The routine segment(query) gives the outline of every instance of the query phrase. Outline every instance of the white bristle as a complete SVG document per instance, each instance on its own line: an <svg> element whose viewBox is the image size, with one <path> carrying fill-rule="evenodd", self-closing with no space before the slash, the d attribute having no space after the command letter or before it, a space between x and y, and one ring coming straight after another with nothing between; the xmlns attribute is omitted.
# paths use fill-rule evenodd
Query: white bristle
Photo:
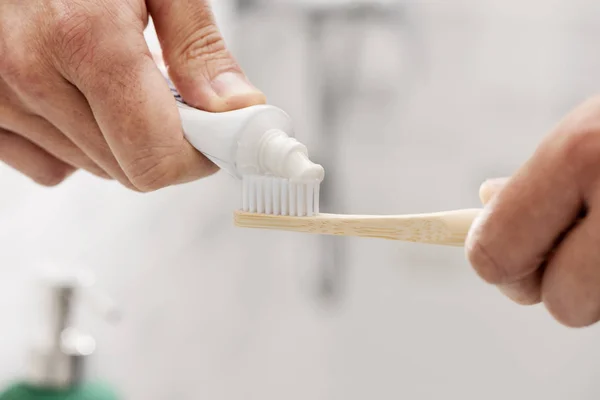
<svg viewBox="0 0 600 400"><path fill-rule="evenodd" d="M257 208L257 213L262 214L265 212L264 201L264 178L259 176L256 180L256 186Z"/></svg>
<svg viewBox="0 0 600 400"><path fill-rule="evenodd" d="M273 179L272 184L272 195L273 215L280 215L281 208L280 187L280 179Z"/></svg>
<svg viewBox="0 0 600 400"><path fill-rule="evenodd" d="M248 203L249 197L249 177L244 175L243 179L242 200L242 210L246 212L250 211L249 210L249 201Z"/></svg>
<svg viewBox="0 0 600 400"><path fill-rule="evenodd" d="M304 216L306 215L305 210L306 201L305 190L305 185L299 184L296 185L297 196L297 200L296 204L297 210L297 216Z"/></svg>
<svg viewBox="0 0 600 400"><path fill-rule="evenodd" d="M289 215L289 204L288 200L289 196L289 182L286 180L281 180L281 213L284 216Z"/></svg>
<svg viewBox="0 0 600 400"><path fill-rule="evenodd" d="M297 184L291 182L288 184L289 188L289 193L288 197L289 203L288 202L289 211L289 215L292 216L297 216L297 202L296 204L297 199L296 194L297 190Z"/></svg>
<svg viewBox="0 0 600 400"><path fill-rule="evenodd" d="M304 216L313 216L319 213L319 202L320 182L316 181L312 182L301 183L291 182L287 179L264 176L248 175L243 177L242 182L242 210L246 212L272 215L293 216L303 217Z"/></svg>
<svg viewBox="0 0 600 400"><path fill-rule="evenodd" d="M314 184L307 184L306 187L307 191L306 196L306 216L313 216L314 212Z"/></svg>
<svg viewBox="0 0 600 400"><path fill-rule="evenodd" d="M273 214L273 206L272 208L273 199L272 180L270 179L265 179L263 180L264 184L264 190L265 214Z"/></svg>
<svg viewBox="0 0 600 400"><path fill-rule="evenodd" d="M249 211L251 213L256 213L256 194L255 177L250 177L249 180L248 197L249 197L248 201Z"/></svg>
<svg viewBox="0 0 600 400"><path fill-rule="evenodd" d="M320 186L319 182L316 182L314 185L314 212L315 214L319 214L320 210L319 208L320 202Z"/></svg>

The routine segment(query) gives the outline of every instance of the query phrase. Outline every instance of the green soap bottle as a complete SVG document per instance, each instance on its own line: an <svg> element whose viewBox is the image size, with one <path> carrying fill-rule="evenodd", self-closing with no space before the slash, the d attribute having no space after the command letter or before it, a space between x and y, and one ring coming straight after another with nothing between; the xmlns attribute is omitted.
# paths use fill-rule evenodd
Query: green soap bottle
<svg viewBox="0 0 600 400"><path fill-rule="evenodd" d="M102 383L84 381L85 360L94 353L96 345L94 338L74 328L71 322L74 307L84 292L82 289L91 289L92 277L78 272L73 274L65 273L53 274L43 279L44 306L50 308L46 310L49 321L42 331L43 340L31 351L29 362L29 374L25 380L17 382L0 392L0 400L119 400L117 393L108 385ZM113 307L105 302L99 309L107 317L115 316Z"/></svg>
<svg viewBox="0 0 600 400"><path fill-rule="evenodd" d="M15 384L11 386L0 395L0 400L119 400L119 398L111 388L105 385L88 383L62 389L46 387L48 388L39 387L25 382Z"/></svg>

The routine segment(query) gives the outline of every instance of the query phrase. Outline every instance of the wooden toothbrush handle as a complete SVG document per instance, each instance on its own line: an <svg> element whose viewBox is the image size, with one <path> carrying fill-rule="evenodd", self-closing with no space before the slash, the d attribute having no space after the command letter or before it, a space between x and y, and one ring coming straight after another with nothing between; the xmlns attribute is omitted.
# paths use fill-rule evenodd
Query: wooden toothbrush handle
<svg viewBox="0 0 600 400"><path fill-rule="evenodd" d="M373 216L322 214L311 217L300 217L278 216L248 213L239 211L235 213L235 223L237 227L290 231L314 234L363 237L452 246L463 246L471 225L482 210L476 209L454 211L426 214L391 216Z"/></svg>
<svg viewBox="0 0 600 400"><path fill-rule="evenodd" d="M440 221L444 226L444 235L438 239L440 241L432 241L431 244L438 244L454 246L464 246L465 241L473 223L483 210L480 209L467 209L433 214L428 217L434 223L433 221Z"/></svg>

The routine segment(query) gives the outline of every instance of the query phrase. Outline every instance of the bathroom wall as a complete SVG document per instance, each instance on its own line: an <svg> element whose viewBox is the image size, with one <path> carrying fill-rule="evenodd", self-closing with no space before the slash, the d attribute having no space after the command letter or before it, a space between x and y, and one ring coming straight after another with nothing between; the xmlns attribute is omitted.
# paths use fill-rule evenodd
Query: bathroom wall
<svg viewBox="0 0 600 400"><path fill-rule="evenodd" d="M130 193L115 184L78 174L56 189L42 189L2 166L0 206L0 318L4 323L0 343L0 382L24 372L27 339L35 324L30 285L36 261L54 260L93 269L100 284L123 306L122 323L111 327L81 309L81 323L98 338L98 352L90 363L90 375L114 382L129 400L198 399L441 399L594 399L600 396L598 327L577 331L561 327L549 317L542 306L524 308L511 304L492 287L482 283L466 263L462 250L362 239L328 239L270 232L241 231L232 227L231 212L238 204L236 182L221 174L199 182L146 195ZM478 186L485 178L511 174L568 110L600 89L600 57L595 47L600 34L598 5L590 0L531 0L527 2L461 1L408 2L394 20L356 19L310 14L310 8L284 1L236 15L228 2L216 4L219 18L226 26L228 39L252 80L268 94L269 101L286 109L296 121L298 135L330 169L325 184L333 188L327 199L327 210L363 213L406 213L478 206ZM334 289L323 291L323 282L328 279Z"/></svg>

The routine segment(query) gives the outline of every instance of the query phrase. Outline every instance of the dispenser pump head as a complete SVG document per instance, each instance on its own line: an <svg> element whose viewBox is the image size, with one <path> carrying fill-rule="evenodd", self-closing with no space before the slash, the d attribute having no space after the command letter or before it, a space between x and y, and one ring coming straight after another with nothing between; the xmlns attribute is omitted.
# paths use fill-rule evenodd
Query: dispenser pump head
<svg viewBox="0 0 600 400"><path fill-rule="evenodd" d="M114 304L94 287L95 279L91 273L82 271L50 270L46 268L39 280L37 289L41 292L41 304L46 322L41 332L41 341L36 344L31 353L29 377L29 383L38 387L51 388L68 388L74 386L83 379L84 359L94 353L97 344L93 337L77 328L74 322L74 314L79 305L93 306L97 314L106 320L113 321L118 319L118 311Z"/></svg>

